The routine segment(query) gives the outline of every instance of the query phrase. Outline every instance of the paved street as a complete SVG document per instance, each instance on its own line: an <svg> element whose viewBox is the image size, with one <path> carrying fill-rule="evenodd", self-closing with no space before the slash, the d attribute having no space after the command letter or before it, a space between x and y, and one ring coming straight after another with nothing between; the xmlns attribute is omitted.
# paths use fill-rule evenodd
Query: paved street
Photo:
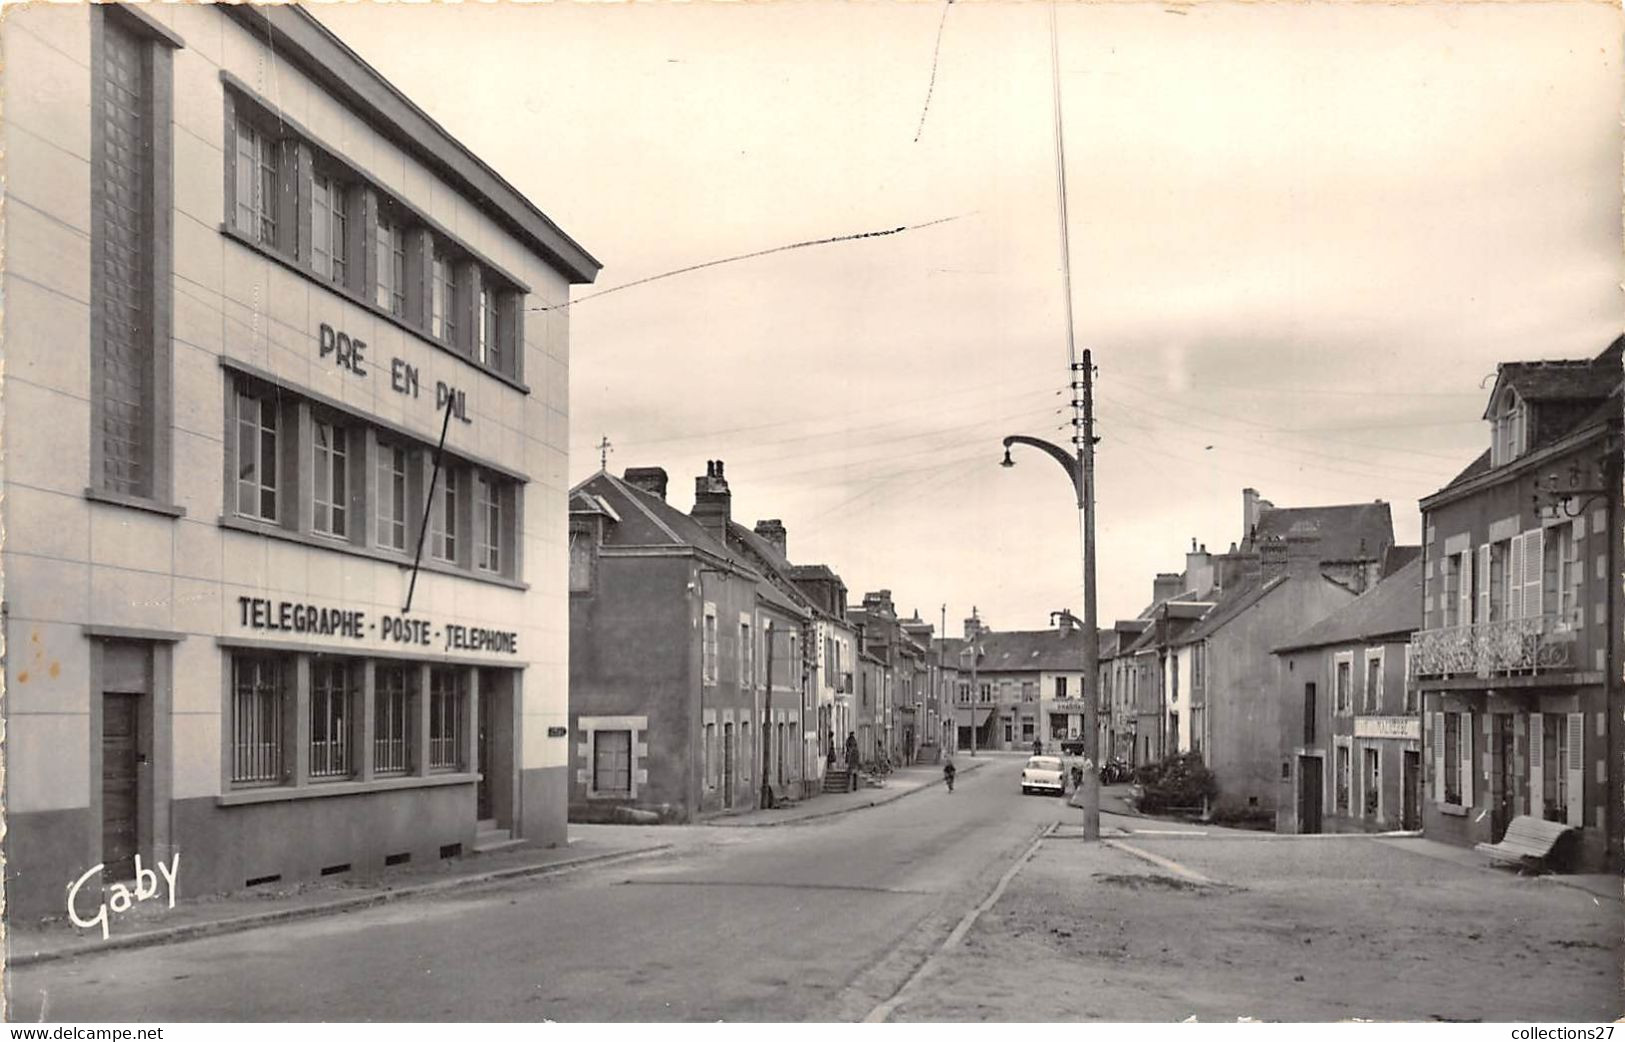
<svg viewBox="0 0 1625 1042"><path fill-rule="evenodd" d="M470 888L462 892L166 946L93 954L21 968L9 980L13 1020L73 1020L724 1020L855 1021L880 1012L903 1021L1278 1019L1591 1019L1614 1016L1620 1004L1621 903L1554 881L1487 870L1469 855L1418 839L1272 836L1105 814L1108 844L1078 843L1079 812L1052 798L1020 796L1016 780L1022 756L986 754L950 795L937 785L882 805L771 828L697 826L640 830L672 846L658 857ZM1042 829L1060 822L957 943L944 945L957 923L988 898ZM1502 922L1487 927L1465 913L1489 902L1502 910ZM588 845L619 827L578 827Z"/></svg>
<svg viewBox="0 0 1625 1042"><path fill-rule="evenodd" d="M418 901L162 947L116 952L21 968L9 981L14 1020L58 1020L857 1020L891 995L1044 826L1079 813L1050 798L1020 796L1015 779L1021 756L987 756L989 767L965 775L952 795L937 787L876 807L784 828L660 828L677 849L664 858L486 887L453 897Z"/></svg>

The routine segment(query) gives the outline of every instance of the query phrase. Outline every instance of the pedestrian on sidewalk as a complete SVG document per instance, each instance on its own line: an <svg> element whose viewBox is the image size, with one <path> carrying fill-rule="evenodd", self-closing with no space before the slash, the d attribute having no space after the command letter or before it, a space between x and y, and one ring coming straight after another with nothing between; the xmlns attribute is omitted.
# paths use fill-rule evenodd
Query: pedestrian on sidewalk
<svg viewBox="0 0 1625 1042"><path fill-rule="evenodd" d="M943 770L946 786L949 792L953 791L954 782L956 773L956 768L950 755L945 761Z"/></svg>
<svg viewBox="0 0 1625 1042"><path fill-rule="evenodd" d="M833 729L827 730L827 763L829 768L834 769L837 758L837 749Z"/></svg>
<svg viewBox="0 0 1625 1042"><path fill-rule="evenodd" d="M856 769L858 765L858 745L854 732L849 732L846 738L844 747L847 764L850 769Z"/></svg>

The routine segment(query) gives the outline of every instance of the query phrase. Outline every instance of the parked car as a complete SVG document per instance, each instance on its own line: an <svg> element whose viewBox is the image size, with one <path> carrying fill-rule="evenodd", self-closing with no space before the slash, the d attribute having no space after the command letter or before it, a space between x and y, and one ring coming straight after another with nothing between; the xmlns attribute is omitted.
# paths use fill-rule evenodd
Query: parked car
<svg viewBox="0 0 1625 1042"><path fill-rule="evenodd" d="M1034 792L1046 792L1063 796L1065 792L1065 774L1061 758L1052 756L1034 756L1029 758L1024 767L1021 781L1023 794L1030 794Z"/></svg>

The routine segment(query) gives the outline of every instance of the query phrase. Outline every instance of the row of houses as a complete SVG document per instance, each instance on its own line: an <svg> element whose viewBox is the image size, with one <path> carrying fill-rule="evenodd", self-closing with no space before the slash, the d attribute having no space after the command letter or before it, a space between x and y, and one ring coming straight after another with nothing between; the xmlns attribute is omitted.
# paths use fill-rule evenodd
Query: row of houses
<svg viewBox="0 0 1625 1042"><path fill-rule="evenodd" d="M1415 829L1461 845L1498 841L1514 817L1527 814L1578 828L1581 864L1619 866L1621 845L1620 604L1621 337L1594 359L1501 363L1485 409L1491 445L1445 487L1420 501L1422 545L1396 546L1388 503L1282 509L1244 489L1242 539L1216 556L1194 540L1182 572L1157 575L1148 607L1103 634L1101 747L1136 764L1195 751L1219 778L1219 812L1271 822L1282 831Z"/></svg>
<svg viewBox="0 0 1625 1042"><path fill-rule="evenodd" d="M571 490L569 501L570 816L577 821L649 820L687 822L706 815L764 806L853 785L858 768L936 758L942 735L943 672L932 654L934 627L917 615L901 619L888 589L869 593L854 606L838 573L825 564L792 564L786 527L776 518L746 526L732 519L732 498L723 460L695 479L694 505L686 512L668 501L668 474L660 467L628 468L620 478L603 469Z"/></svg>

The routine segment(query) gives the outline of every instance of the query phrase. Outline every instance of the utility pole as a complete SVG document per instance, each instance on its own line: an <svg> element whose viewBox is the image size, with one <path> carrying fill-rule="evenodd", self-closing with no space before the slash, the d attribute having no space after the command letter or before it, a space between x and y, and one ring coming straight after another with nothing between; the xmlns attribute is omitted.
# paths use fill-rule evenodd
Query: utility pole
<svg viewBox="0 0 1625 1042"><path fill-rule="evenodd" d="M1075 368L1081 368L1081 427L1076 439L1081 485L1079 499L1082 539L1084 609L1083 632L1085 643L1083 658L1084 726L1086 768L1083 783L1084 839L1099 839L1100 794L1099 789L1099 645L1096 608L1094 505L1094 452L1091 351L1084 349L1081 363L1074 363Z"/></svg>
<svg viewBox="0 0 1625 1042"><path fill-rule="evenodd" d="M766 649L766 686L764 718L761 726L762 758L762 776L761 807L765 809L773 806L771 779L772 752L774 740L774 731L772 719L773 669L773 632L770 620L764 626Z"/></svg>

